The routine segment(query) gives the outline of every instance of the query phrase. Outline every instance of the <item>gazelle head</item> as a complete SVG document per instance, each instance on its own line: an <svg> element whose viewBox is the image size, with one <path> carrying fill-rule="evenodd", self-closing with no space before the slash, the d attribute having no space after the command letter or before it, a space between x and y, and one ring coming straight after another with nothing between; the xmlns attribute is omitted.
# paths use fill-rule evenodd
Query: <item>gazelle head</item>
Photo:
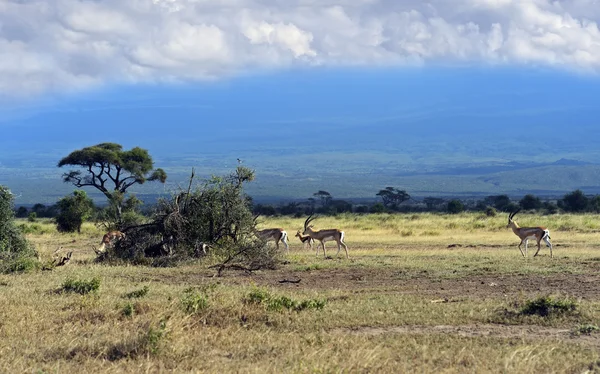
<svg viewBox="0 0 600 374"><path fill-rule="evenodd" d="M517 210L509 214L507 228L516 227L518 227L516 223L517 222L513 220L514 216L522 209L517 209Z"/></svg>
<svg viewBox="0 0 600 374"><path fill-rule="evenodd" d="M304 228L303 235L307 235L308 230L314 226L310 225L309 224L317 217L313 217L312 213L306 220L304 224Z"/></svg>
<svg viewBox="0 0 600 374"><path fill-rule="evenodd" d="M296 237L301 238L302 236L301 232L299 231L301 230L298 230L295 236Z"/></svg>

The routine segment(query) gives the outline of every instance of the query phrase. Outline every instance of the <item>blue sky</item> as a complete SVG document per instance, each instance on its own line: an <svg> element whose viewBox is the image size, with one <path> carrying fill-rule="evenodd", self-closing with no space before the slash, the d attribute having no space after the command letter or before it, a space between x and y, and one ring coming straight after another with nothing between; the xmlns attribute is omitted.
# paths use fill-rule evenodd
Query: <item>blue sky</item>
<svg viewBox="0 0 600 374"><path fill-rule="evenodd" d="M0 3L0 126L5 127L4 147L19 148L25 141L40 146L74 148L94 143L98 133L124 144L152 147L165 137L177 140L184 129L193 129L185 141L214 143L232 137L247 139L282 136L281 142L317 131L329 136L337 131L364 131L364 127L390 126L400 134L411 130L434 131L503 131L503 127L548 124L548 131L564 131L565 126L593 124L600 86L600 29L600 4L595 0L429 0L310 1L238 0L192 0L16 1L11 0Z"/></svg>

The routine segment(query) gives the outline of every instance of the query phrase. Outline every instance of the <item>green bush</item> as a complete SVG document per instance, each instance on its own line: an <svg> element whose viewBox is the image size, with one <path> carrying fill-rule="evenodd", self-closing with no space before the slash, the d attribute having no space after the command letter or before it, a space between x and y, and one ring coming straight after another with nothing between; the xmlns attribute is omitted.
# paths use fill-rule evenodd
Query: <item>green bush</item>
<svg viewBox="0 0 600 374"><path fill-rule="evenodd" d="M28 271L39 267L39 261L37 261L36 251L32 247L25 238L21 230L15 223L13 207L13 196L9 189L0 185L0 272L7 273L17 271Z"/></svg>
<svg viewBox="0 0 600 374"><path fill-rule="evenodd" d="M567 299L560 300L553 298L550 296L544 296L533 300L528 301L521 309L520 314L527 315L536 315L544 317L551 315L558 315L576 311L577 305L575 301Z"/></svg>
<svg viewBox="0 0 600 374"><path fill-rule="evenodd" d="M293 299L286 296L272 296L269 291L259 288L254 288L243 300L245 303L250 304L264 305L267 310L272 311L281 311L285 309L299 312L300 311L310 309L322 310L326 304L326 300L322 299L310 299L299 301Z"/></svg>
<svg viewBox="0 0 600 374"><path fill-rule="evenodd" d="M94 210L94 205L92 200L87 196L86 192L77 190L73 192L73 195L66 196L58 201L57 206L60 212L56 218L57 230L60 232L80 232L83 222L90 217Z"/></svg>
<svg viewBox="0 0 600 374"><path fill-rule="evenodd" d="M206 295L199 292L191 288L185 291L183 296L181 300L181 304L184 311L189 314L195 314L199 313L208 309L209 305Z"/></svg>
<svg viewBox="0 0 600 374"><path fill-rule="evenodd" d="M452 214L456 214L460 213L464 211L464 207L463 203L459 200L457 199L453 199L448 203L447 208L448 213Z"/></svg>
<svg viewBox="0 0 600 374"><path fill-rule="evenodd" d="M101 282L99 278L95 277L90 280L80 280L72 278L68 278L62 285L60 290L63 292L69 292L76 293L84 295L92 292L94 293L98 291L100 287Z"/></svg>
<svg viewBox="0 0 600 374"><path fill-rule="evenodd" d="M125 295L126 298L139 298L143 297L147 295L149 291L149 287L147 286L142 287L144 288L130 292Z"/></svg>

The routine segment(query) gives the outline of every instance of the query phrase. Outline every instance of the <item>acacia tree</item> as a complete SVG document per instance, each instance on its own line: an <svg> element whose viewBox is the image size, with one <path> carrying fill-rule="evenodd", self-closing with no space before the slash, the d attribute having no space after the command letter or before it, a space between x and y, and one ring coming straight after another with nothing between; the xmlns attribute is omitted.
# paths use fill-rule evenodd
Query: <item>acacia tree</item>
<svg viewBox="0 0 600 374"><path fill-rule="evenodd" d="M379 191L375 196L380 196L385 207L396 209L401 203L410 199L410 195L404 190L399 190L393 187L387 187L384 189Z"/></svg>
<svg viewBox="0 0 600 374"><path fill-rule="evenodd" d="M139 147L135 147L130 150L124 150L121 145L114 143L103 143L74 151L59 161L58 167L71 166L82 168L84 170L72 170L63 174L63 182L70 183L79 188L86 187L94 187L106 196L111 206L115 208L117 224L121 222L122 213L125 195L130 187L137 184L143 184L147 181L158 181L165 184L167 175L163 169L158 168L153 170L154 163L148 151Z"/></svg>
<svg viewBox="0 0 600 374"><path fill-rule="evenodd" d="M313 196L320 199L321 200L321 204L323 208L327 207L331 202L332 198L331 194L328 192L323 190L319 190L319 191L313 194Z"/></svg>

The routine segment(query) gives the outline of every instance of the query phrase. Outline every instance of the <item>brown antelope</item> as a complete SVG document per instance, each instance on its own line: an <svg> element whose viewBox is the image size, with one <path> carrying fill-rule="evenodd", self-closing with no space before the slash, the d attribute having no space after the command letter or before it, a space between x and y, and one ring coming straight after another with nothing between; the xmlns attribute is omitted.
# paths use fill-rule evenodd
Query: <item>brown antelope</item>
<svg viewBox="0 0 600 374"><path fill-rule="evenodd" d="M99 248L98 249L94 248L95 253L100 253L105 252L106 247L107 245L111 245L116 241L123 239L126 237L124 233L120 231L116 230L117 231L111 231L107 233L103 236L101 244Z"/></svg>
<svg viewBox="0 0 600 374"><path fill-rule="evenodd" d="M301 230L298 230L295 236L299 238L303 245L304 246L307 242L310 250L311 249L312 251L312 247L314 242L313 238L307 235L307 236L302 235L300 231Z"/></svg>
<svg viewBox="0 0 600 374"><path fill-rule="evenodd" d="M552 249L552 245L550 241L550 237L549 230L544 227L520 227L517 222L513 220L514 216L521 210L519 209L510 214L509 213L507 228L512 228L513 232L521 239L521 241L518 247L523 257L527 257L528 239L535 239L537 243L537 250L533 257L538 255L541 247L540 242L541 244L542 239L550 249L551 259L553 256ZM522 251L521 246L525 242L525 252Z"/></svg>
<svg viewBox="0 0 600 374"><path fill-rule="evenodd" d="M280 240L285 246L287 252L289 252L288 240L288 236L286 231L281 228L270 228L272 229L267 229L256 231L257 237L265 241L275 241L276 247L278 250Z"/></svg>
<svg viewBox="0 0 600 374"><path fill-rule="evenodd" d="M327 229L315 231L313 230L313 226L308 224L314 219L312 213L306 220L304 224L304 230L303 235L308 235L313 239L319 241L323 247L324 257L326 257L325 241L336 241L338 248L337 255L338 257L342 246L344 247L347 259L349 257L348 253L348 249L344 241L345 232L338 229ZM318 245L317 247L316 255L318 255Z"/></svg>

